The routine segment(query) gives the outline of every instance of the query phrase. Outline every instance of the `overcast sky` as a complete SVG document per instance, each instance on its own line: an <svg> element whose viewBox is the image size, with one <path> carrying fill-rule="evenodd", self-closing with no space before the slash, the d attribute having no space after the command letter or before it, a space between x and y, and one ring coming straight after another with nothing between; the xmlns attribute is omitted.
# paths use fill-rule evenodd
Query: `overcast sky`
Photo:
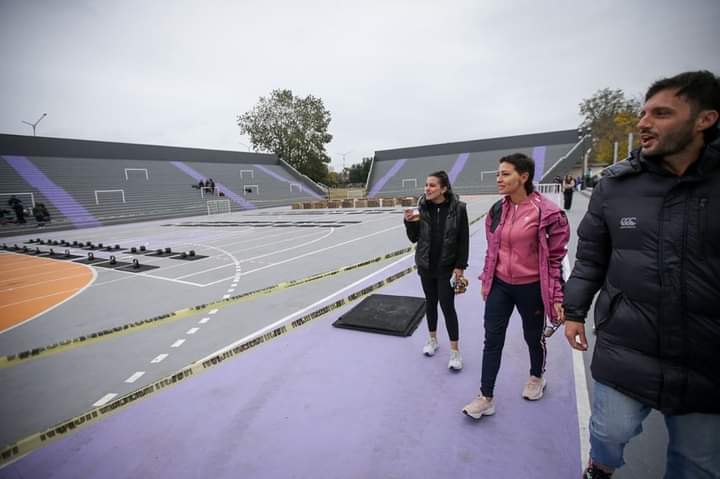
<svg viewBox="0 0 720 479"><path fill-rule="evenodd" d="M312 94L321 98L332 115L328 152L338 170L345 151L347 167L375 150L576 128L579 123L578 103L603 87L621 88L630 95L641 95L654 79L693 69L708 69L720 75L720 0L650 0L540 1L524 0L422 1L364 0L360 1L268 0L144 1L0 0L0 52L3 68L0 78L0 133L33 134L20 120L35 121L44 111L48 115L38 126L38 135L47 136L245 151L248 137L241 137L235 119L274 89L286 88L301 96Z"/></svg>

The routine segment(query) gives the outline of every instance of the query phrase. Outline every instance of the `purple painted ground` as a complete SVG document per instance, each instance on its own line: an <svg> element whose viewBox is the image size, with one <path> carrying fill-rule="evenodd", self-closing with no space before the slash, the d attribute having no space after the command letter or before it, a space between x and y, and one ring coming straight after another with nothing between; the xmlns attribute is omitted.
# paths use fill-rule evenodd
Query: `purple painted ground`
<svg viewBox="0 0 720 479"><path fill-rule="evenodd" d="M419 353L426 338L424 322L409 339L332 328L331 324L340 312L324 317L192 379L157 394L26 457L0 471L0 477L104 478L155 477L192 478L482 478L578 478L581 467L571 353L560 333L550 340L546 395L540 402L527 402L519 396L528 374L529 360L517 316L512 318L496 392L496 415L477 422L466 417L459 411L478 391L481 365L483 304L479 297L478 269L483 258L484 242L482 231L472 237L471 289L457 301L465 369L456 374L447 371L448 344L444 326L440 327L441 349L433 359ZM413 274L378 292L385 294L422 296L417 276Z"/></svg>

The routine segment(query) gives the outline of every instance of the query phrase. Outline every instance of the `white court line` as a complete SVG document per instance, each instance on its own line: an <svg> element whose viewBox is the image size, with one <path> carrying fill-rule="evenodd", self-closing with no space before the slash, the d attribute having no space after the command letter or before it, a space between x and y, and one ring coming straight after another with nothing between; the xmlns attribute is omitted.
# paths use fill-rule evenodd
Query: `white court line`
<svg viewBox="0 0 720 479"><path fill-rule="evenodd" d="M202 318L199 322L199 324L203 324L207 323L210 319L209 317L206 317Z"/></svg>
<svg viewBox="0 0 720 479"><path fill-rule="evenodd" d="M255 272L283 264L316 254L351 243L395 229L403 227L403 225L398 225L386 229L360 237L323 248L318 250L314 250L304 254L283 260L278 262L272 263L241 273L240 276L244 276ZM207 287L227 280L233 277L228 277L206 284Z"/></svg>
<svg viewBox="0 0 720 479"><path fill-rule="evenodd" d="M228 293L232 293L236 290L233 288L231 288L227 290Z"/></svg>
<svg viewBox="0 0 720 479"><path fill-rule="evenodd" d="M124 381L127 383L133 383L138 379L144 375L146 373L143 371L138 371Z"/></svg>
<svg viewBox="0 0 720 479"><path fill-rule="evenodd" d="M190 329L185 333L188 335L192 335L196 333L200 328L196 327L194 327Z"/></svg>
<svg viewBox="0 0 720 479"><path fill-rule="evenodd" d="M213 309L207 313L210 315L213 315L217 313L220 310L218 309Z"/></svg>
<svg viewBox="0 0 720 479"><path fill-rule="evenodd" d="M579 429L581 465L586 464L589 456L589 423L591 410L586 379L583 357L583 353L577 350L572 349L573 366L578 423Z"/></svg>
<svg viewBox="0 0 720 479"><path fill-rule="evenodd" d="M91 405L94 407L100 407L106 404L110 401L115 397L118 395L115 393L109 393Z"/></svg>
<svg viewBox="0 0 720 479"><path fill-rule="evenodd" d="M171 348L177 348L181 346L186 340L184 339L180 339L176 341L171 345Z"/></svg>
<svg viewBox="0 0 720 479"><path fill-rule="evenodd" d="M292 313L273 323L250 334L231 344L212 353L196 362L195 364L203 362L221 353L262 335L271 330L289 321L343 293L353 288L376 275L414 256L413 252L376 271L371 273L351 284L334 292L322 299L306 307Z"/></svg>
<svg viewBox="0 0 720 479"><path fill-rule="evenodd" d="M319 241L321 241L334 233L335 228L331 228L329 232L323 236L291 247L266 253L255 257L246 258L241 261L235 261L236 268L239 268L240 263L248 262L257 259L289 251L310 245ZM207 269L197 272L177 277L176 279L181 279L202 274L231 266L228 264L216 267Z"/></svg>
<svg viewBox="0 0 720 479"><path fill-rule="evenodd" d="M168 357L168 354L161 354L157 356L152 360L151 359L151 363L159 363L163 361L164 359Z"/></svg>

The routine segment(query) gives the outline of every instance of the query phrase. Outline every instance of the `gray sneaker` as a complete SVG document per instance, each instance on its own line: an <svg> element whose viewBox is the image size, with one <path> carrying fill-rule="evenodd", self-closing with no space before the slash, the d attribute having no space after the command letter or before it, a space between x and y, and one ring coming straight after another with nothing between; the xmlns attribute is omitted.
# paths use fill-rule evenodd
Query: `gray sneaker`
<svg viewBox="0 0 720 479"><path fill-rule="evenodd" d="M546 384L544 377L540 378L531 375L523 389L522 396L524 399L532 401L538 400L542 398Z"/></svg>
<svg viewBox="0 0 720 479"><path fill-rule="evenodd" d="M489 416L495 414L494 399L485 397L480 394L473 399L470 403L463 408L462 412L466 415L474 419L479 419L483 416Z"/></svg>
<svg viewBox="0 0 720 479"><path fill-rule="evenodd" d="M424 355L429 356L429 357L434 355L437 350L438 350L439 346L436 338L430 337L429 337L425 345L424 346L422 351Z"/></svg>

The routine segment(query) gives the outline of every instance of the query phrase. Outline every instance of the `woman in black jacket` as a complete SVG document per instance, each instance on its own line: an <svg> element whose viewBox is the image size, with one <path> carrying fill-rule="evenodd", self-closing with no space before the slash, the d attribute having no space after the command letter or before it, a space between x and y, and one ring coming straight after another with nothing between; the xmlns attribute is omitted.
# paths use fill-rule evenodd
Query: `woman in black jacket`
<svg viewBox="0 0 720 479"><path fill-rule="evenodd" d="M427 356L433 356L439 347L436 334L438 317L437 308L439 302L443 312L450 341L450 357L448 368L457 371L462 370L462 358L458 349L459 331L458 322L454 304L454 290L451 284L451 278L456 284L464 280L464 271L467 267L469 243L469 230L466 206L452 191L448 176L445 171L438 171L429 175L426 180L424 195L420 198L417 208L405 209L404 218L407 235L411 242L417 243L415 258L418 271L426 300L426 314L429 332L429 337L422 351Z"/></svg>

